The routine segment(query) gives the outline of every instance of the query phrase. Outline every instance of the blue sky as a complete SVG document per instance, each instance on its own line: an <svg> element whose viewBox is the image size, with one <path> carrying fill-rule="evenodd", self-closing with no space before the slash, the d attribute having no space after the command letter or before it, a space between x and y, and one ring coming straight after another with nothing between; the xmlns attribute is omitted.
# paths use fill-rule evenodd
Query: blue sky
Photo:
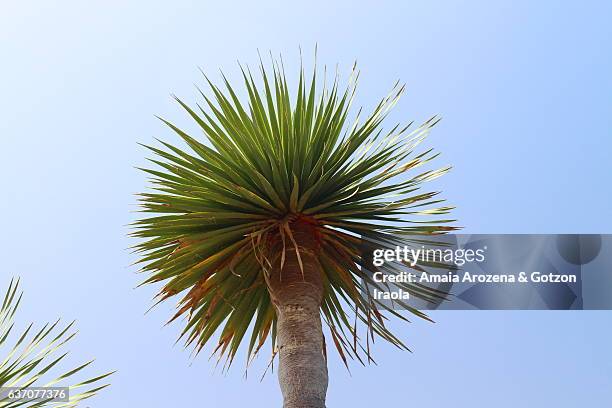
<svg viewBox="0 0 612 408"><path fill-rule="evenodd" d="M392 119L421 121L436 113L444 117L426 144L442 152L438 164L453 164L453 172L434 183L457 208L455 215L468 233L611 233L612 67L610 48L612 7L606 2L507 1L381 2L369 6L345 2L252 2L238 5L227 2L7 1L0 15L0 112L2 216L0 285L15 275L22 276L26 294L20 316L24 320L78 319L81 332L71 351L82 360L95 356L97 369L117 369L112 388L88 404L92 407L153 406L186 406L267 407L281 404L275 374L258 381L267 361L263 354L245 381L239 363L227 374L216 372L205 356L192 361L180 346L173 347L180 326L161 327L173 308L169 303L145 316L154 288L133 289L140 280L131 266L126 224L135 218L135 194L145 188L145 177L133 168L143 164L146 152L136 142L152 143L155 137L176 140L154 117L155 113L189 127L189 122L169 97L172 92L193 103L197 96L193 83L203 84L197 66L214 75L222 67L232 77L236 72L236 59L255 65L258 49L283 54L287 70L298 67L298 45L308 52L318 43L320 61L347 71L356 58L362 72L357 104L370 106L400 78L408 88ZM353 367L350 376L335 356L331 358L328 406L499 406L603 406L612 399L612 337L610 312L479 312L434 312L435 324L396 325L415 353L400 353L383 343L376 346L378 367Z"/></svg>

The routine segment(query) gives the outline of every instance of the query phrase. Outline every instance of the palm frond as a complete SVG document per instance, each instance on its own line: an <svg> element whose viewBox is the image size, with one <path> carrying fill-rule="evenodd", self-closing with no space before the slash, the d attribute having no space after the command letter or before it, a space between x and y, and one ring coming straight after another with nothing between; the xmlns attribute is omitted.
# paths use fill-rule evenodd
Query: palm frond
<svg viewBox="0 0 612 408"><path fill-rule="evenodd" d="M6 395L0 398L0 408L8 408L25 407L29 408L40 407L70 408L78 406L80 402L93 396L99 391L108 386L104 381L112 372L72 384L68 382L75 377L80 376L94 361L90 361L59 374L53 375L68 356L68 352L64 351L65 347L75 336L74 322L63 325L59 319L53 323L47 323L37 330L32 323L20 333L16 333L14 318L23 296L19 289L19 279L12 279L4 297L0 310L0 351L4 351L0 356L0 388L7 388L24 390L30 387L69 387L69 402L46 400L11 399Z"/></svg>

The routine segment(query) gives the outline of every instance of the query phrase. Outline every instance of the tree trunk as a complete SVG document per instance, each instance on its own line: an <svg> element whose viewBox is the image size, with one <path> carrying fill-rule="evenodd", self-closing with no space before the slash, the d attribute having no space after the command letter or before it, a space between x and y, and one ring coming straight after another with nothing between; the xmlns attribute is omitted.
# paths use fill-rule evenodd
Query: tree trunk
<svg viewBox="0 0 612 408"><path fill-rule="evenodd" d="M288 237L285 241L285 262L280 268L282 248L280 243L273 245L275 257L268 282L271 298L277 313L277 339L279 358L278 377L284 400L283 408L324 408L328 381L326 359L323 353L323 338L320 308L323 295L323 286L320 266L316 258L318 242L315 229L312 225L299 221L292 224L291 229L301 257L303 269L299 264L294 245Z"/></svg>

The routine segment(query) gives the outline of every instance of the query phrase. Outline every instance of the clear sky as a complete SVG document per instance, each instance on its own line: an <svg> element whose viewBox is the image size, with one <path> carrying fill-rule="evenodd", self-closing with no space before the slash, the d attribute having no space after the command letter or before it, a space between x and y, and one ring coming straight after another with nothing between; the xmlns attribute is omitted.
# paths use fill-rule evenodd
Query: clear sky
<svg viewBox="0 0 612 408"><path fill-rule="evenodd" d="M288 72L298 65L298 45L309 53L318 42L320 61L346 72L355 58L363 71L357 103L370 106L400 78L408 89L392 118L421 121L438 112L444 117L426 144L442 152L439 164L453 164L454 170L435 184L457 208L455 215L468 233L612 233L611 179L612 81L610 2L507 1L389 2L304 2L297 4L263 1L246 2L124 1L3 1L0 13L0 211L2 215L0 287L16 274L23 278L26 294L20 316L24 324L28 320L78 319L81 332L71 351L82 360L96 355L98 370L117 369L112 387L88 405L99 408L216 406L233 407L281 406L275 374L258 381L268 358L263 353L245 381L239 361L228 374L216 373L205 355L193 361L179 345L172 347L181 325L162 327L173 306L164 305L145 315L155 288L133 289L140 280L132 266L126 224L135 218L135 194L145 188L145 176L133 168L144 163L145 151L136 142L152 143L155 137L176 141L154 114L191 126L169 96L172 92L193 103L198 98L193 83L203 84L197 66L213 75L222 67L235 79L236 59L255 65L258 50L282 52ZM335 356L331 358L328 406L529 407L606 407L612 399L612 312L478 312L434 312L435 324L395 325L415 353L400 353L385 344L376 344L377 367L353 366L350 376Z"/></svg>

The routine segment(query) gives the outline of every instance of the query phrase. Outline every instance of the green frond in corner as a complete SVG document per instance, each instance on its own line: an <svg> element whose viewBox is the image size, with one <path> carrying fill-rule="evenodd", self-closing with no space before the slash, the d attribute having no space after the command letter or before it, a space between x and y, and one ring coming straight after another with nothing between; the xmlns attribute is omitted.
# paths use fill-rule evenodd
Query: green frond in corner
<svg viewBox="0 0 612 408"><path fill-rule="evenodd" d="M53 323L47 323L37 330L32 323L21 332L16 333L14 318L22 299L23 294L19 290L19 280L13 279L2 301L0 309L0 388L7 387L22 389L29 387L69 387L69 402L42 400L12 399L5 395L0 397L0 408L14 408L18 407L31 408L38 407L69 408L78 406L80 402L93 396L99 391L109 386L103 382L111 373L106 374L73 383L73 378L80 375L93 361L88 362L72 369L60 368L69 353L64 351L66 344L75 337L74 322L63 326L59 320Z"/></svg>
<svg viewBox="0 0 612 408"><path fill-rule="evenodd" d="M381 125L405 88L398 85L365 117L360 110L355 119L349 119L359 73L353 71L347 87L342 89L337 76L329 87L319 79L316 70L307 78L302 68L295 91L290 93L283 67L274 63L271 69L260 66L261 79L255 80L249 69L242 68L243 99L223 75L221 87L206 78L211 92L201 92L203 105L190 106L180 99L176 100L203 133L195 136L162 119L190 148L184 149L161 141L162 147L147 146L153 154L152 168L142 169L150 175L152 190L140 195L144 217L134 223L134 236L142 240L135 246L147 283L164 282L158 301L180 295L178 310L172 320L186 315L186 323L182 333L187 345L194 345L196 352L218 335L214 350L231 364L241 344L245 343L251 359L269 339L275 348L277 316L266 280L275 254L268 253L268 242L282 241L281 270L286 249L295 248L300 262L299 242L294 242L294 226L303 222L313 227L319 247L316 257L323 275L324 295L320 310L322 318L329 328L331 339L345 363L348 357L371 362L370 342L378 336L401 348L407 348L385 325L386 314L407 318L371 297L367 286L377 285L367 273L368 263L362 255L363 243L393 246L401 236L444 233L453 230L452 220L435 218L449 212L435 192L422 192L421 187L449 169L419 170L438 155L431 150L417 151L417 147L439 119L435 116L413 130L398 124L385 131ZM433 301L440 293L407 283L402 288L417 297ZM408 308L415 315L426 318L420 311Z"/></svg>

